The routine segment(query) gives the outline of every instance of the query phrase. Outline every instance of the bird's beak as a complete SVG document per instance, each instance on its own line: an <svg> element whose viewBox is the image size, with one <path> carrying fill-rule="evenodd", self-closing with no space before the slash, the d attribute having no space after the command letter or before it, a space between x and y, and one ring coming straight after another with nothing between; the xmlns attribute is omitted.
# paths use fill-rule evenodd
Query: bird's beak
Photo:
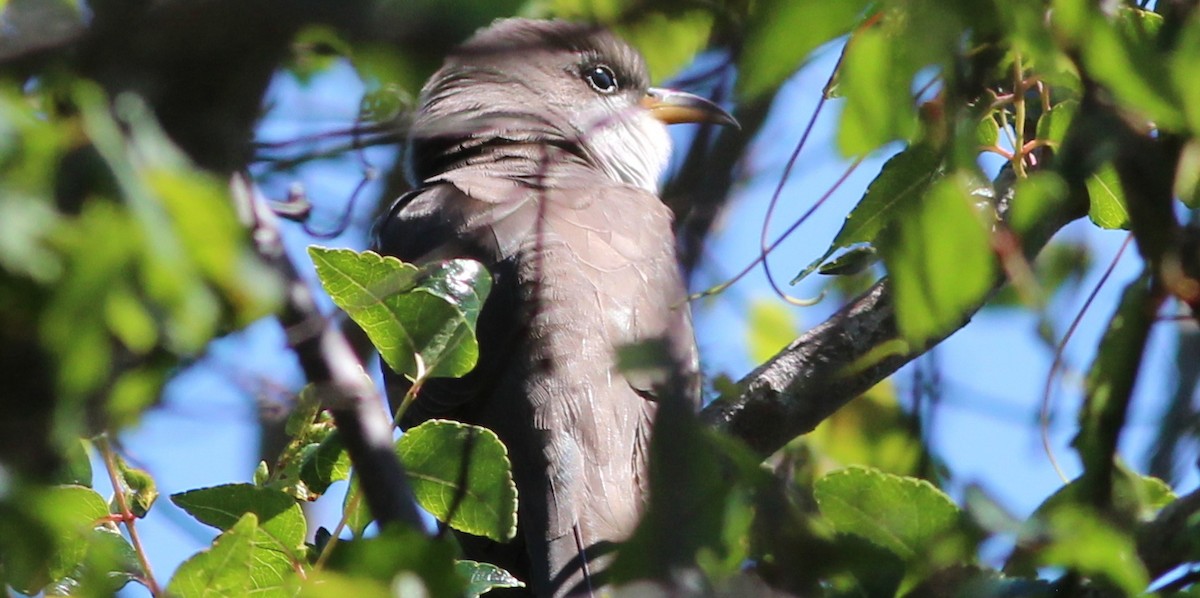
<svg viewBox="0 0 1200 598"><path fill-rule="evenodd" d="M705 98L690 93L662 88L649 88L640 105L648 109L653 117L666 124L689 123L708 123L733 126L740 129L740 125L735 118L715 103Z"/></svg>

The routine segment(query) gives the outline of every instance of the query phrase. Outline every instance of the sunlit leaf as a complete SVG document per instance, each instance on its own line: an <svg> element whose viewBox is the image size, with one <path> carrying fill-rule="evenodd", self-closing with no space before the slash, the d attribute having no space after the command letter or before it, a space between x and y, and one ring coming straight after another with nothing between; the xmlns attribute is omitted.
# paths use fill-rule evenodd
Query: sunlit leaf
<svg viewBox="0 0 1200 598"><path fill-rule="evenodd" d="M420 505L440 520L461 531L484 536L497 541L509 541L516 533L517 494L507 450L493 432L485 428L444 420L430 420L406 431L397 443L396 451L404 465L415 495Z"/></svg>
<svg viewBox="0 0 1200 598"><path fill-rule="evenodd" d="M263 532L272 539L278 549L288 554L300 554L307 528L302 509L292 497L278 490L258 487L251 484L235 483L193 490L171 495L172 502L203 523L226 531L239 522L247 512L256 516L255 528Z"/></svg>
<svg viewBox="0 0 1200 598"><path fill-rule="evenodd" d="M223 533L215 539L212 546L185 561L176 572L167 588L168 594L182 598L202 597L206 598L221 597L258 596L274 598L292 596L290 576L293 572L292 564L278 552L264 546L272 542L262 532L255 514L248 512L243 515Z"/></svg>
<svg viewBox="0 0 1200 598"><path fill-rule="evenodd" d="M455 563L456 573L467 582L466 597L475 598L493 589L500 588L508 588L525 587L524 583L517 579L510 573L492 564L466 560L460 560Z"/></svg>
<svg viewBox="0 0 1200 598"><path fill-rule="evenodd" d="M907 561L926 555L943 539L959 530L961 512L948 496L924 480L902 477L859 467L853 467L831 473L818 480L814 486L814 494L823 516L830 520L838 531L862 536Z"/></svg>
<svg viewBox="0 0 1200 598"><path fill-rule="evenodd" d="M1129 229L1129 215L1123 190L1115 168L1110 164L1103 167L1094 175L1087 180L1087 186L1091 202L1089 212L1089 216L1093 222L1102 228L1109 229Z"/></svg>
<svg viewBox="0 0 1200 598"><path fill-rule="evenodd" d="M374 253L312 246L309 251L323 285L332 298L368 335L389 367L414 379L421 373L431 376L461 376L473 369L478 356L478 344L475 338L475 324L491 286L491 278L480 263L469 260L458 259L435 263L422 268Z"/></svg>

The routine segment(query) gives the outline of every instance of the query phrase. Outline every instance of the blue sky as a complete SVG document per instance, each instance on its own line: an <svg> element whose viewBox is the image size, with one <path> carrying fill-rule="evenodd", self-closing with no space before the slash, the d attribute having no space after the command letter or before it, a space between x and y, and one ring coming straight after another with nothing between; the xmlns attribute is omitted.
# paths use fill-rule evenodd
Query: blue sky
<svg viewBox="0 0 1200 598"><path fill-rule="evenodd" d="M168 388L163 406L148 413L140 425L121 436L134 460L154 475L164 496L138 528L159 581L165 583L180 562L209 543L216 532L192 520L168 502L167 494L195 488L251 479L257 452L256 399L278 400L301 385L301 375L277 324L267 321L216 343L206 358L176 378ZM1036 337L1034 317L1017 310L987 310L935 350L947 395L932 425L933 446L955 475L954 493L968 483L979 483L1016 514L1023 517L1061 484L1041 448L1036 420L1037 407L1052 355ZM756 140L746 159L747 180L738 186L729 211L711 242L708 255L718 272L736 272L758 254L758 233L770 194L818 98L836 56L827 50L786 85L764 130L772 133ZM353 121L362 87L351 68L340 66L320 76L305 90L287 76L277 79L272 92L277 105L261 128L261 139L279 140L348 126ZM754 367L744 342L747 305L756 300L777 300L759 269L723 296L694 308L702 357L708 371L739 377ZM1057 420L1051 431L1057 455L1070 476L1079 472L1069 445L1081 392L1079 371L1086 368L1123 286L1140 268L1135 252L1129 250L1068 348L1066 361L1074 368L1056 392ZM770 262L777 279L786 280L823 251L885 158L885 153L868 160L819 212L774 253ZM838 115L836 102L828 106L783 193L771 233L782 231L830 186L845 167L830 141ZM1169 360L1174 347L1173 323L1156 326L1121 451L1134 466L1141 466L1170 385ZM276 177L263 180L266 193L281 198L289 182L301 181L314 205L313 227L323 230L333 226L359 178L356 157L306 166L297 177ZM1056 297L1050 310L1061 332L1125 237L1121 231L1101 231L1081 221L1059 234L1091 244L1097 266L1075 290ZM321 244L361 248L378 185L367 188L347 234ZM837 306L822 304L808 308L789 308L802 329L820 323ZM287 246L296 263L307 264L304 248L309 242L297 226L287 224ZM332 496L313 508L320 525L334 527L340 497ZM376 147L366 157L379 169L389 168L394 150ZM815 296L815 280L789 290L797 296ZM895 379L904 397L912 375L907 367ZM1178 490L1185 491L1197 485L1194 470ZM715 282L699 275L698 288ZM134 588L126 595L145 595Z"/></svg>

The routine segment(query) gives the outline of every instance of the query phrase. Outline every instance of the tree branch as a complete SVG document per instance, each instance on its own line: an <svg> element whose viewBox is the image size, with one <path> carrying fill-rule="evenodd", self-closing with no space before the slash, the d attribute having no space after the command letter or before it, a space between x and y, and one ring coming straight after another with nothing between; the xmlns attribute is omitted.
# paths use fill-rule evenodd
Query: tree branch
<svg viewBox="0 0 1200 598"><path fill-rule="evenodd" d="M897 343L898 348L888 351L889 343L900 339L895 320L889 281L885 279L843 307L827 320L799 337L777 354L738 382L736 395L719 397L702 411L701 418L704 423L741 440L765 459L792 439L811 430L841 407L931 348L946 337L936 339L926 347L912 348ZM1087 214L1087 194L1074 191L1032 231L1022 241L1026 255L1033 256L1066 224ZM1000 214L1005 213L1012 195L1003 171L997 182ZM981 302L970 310L952 333L966 324L985 302ZM996 288L1006 281L999 279Z"/></svg>
<svg viewBox="0 0 1200 598"><path fill-rule="evenodd" d="M424 526L402 465L394 452L391 419L384 410L382 400L363 370L362 363L339 328L319 313L311 292L285 254L275 216L255 192L250 181L241 175L234 178L232 187L240 209L249 216L259 253L283 275L287 284L286 305L279 319L288 334L289 344L296 353L308 380L322 392L322 403L329 407L355 469L359 483L373 517L382 526L398 521L422 530Z"/></svg>

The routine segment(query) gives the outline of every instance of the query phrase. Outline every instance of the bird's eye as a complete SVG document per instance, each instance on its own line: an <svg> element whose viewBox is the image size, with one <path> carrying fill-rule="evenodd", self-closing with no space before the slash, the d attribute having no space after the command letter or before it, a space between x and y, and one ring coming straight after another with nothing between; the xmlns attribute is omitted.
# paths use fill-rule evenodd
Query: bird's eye
<svg viewBox="0 0 1200 598"><path fill-rule="evenodd" d="M606 94L610 94L618 90L618 86L616 76L608 66L601 65L588 68L584 73L584 79L590 84L592 88L598 92Z"/></svg>

